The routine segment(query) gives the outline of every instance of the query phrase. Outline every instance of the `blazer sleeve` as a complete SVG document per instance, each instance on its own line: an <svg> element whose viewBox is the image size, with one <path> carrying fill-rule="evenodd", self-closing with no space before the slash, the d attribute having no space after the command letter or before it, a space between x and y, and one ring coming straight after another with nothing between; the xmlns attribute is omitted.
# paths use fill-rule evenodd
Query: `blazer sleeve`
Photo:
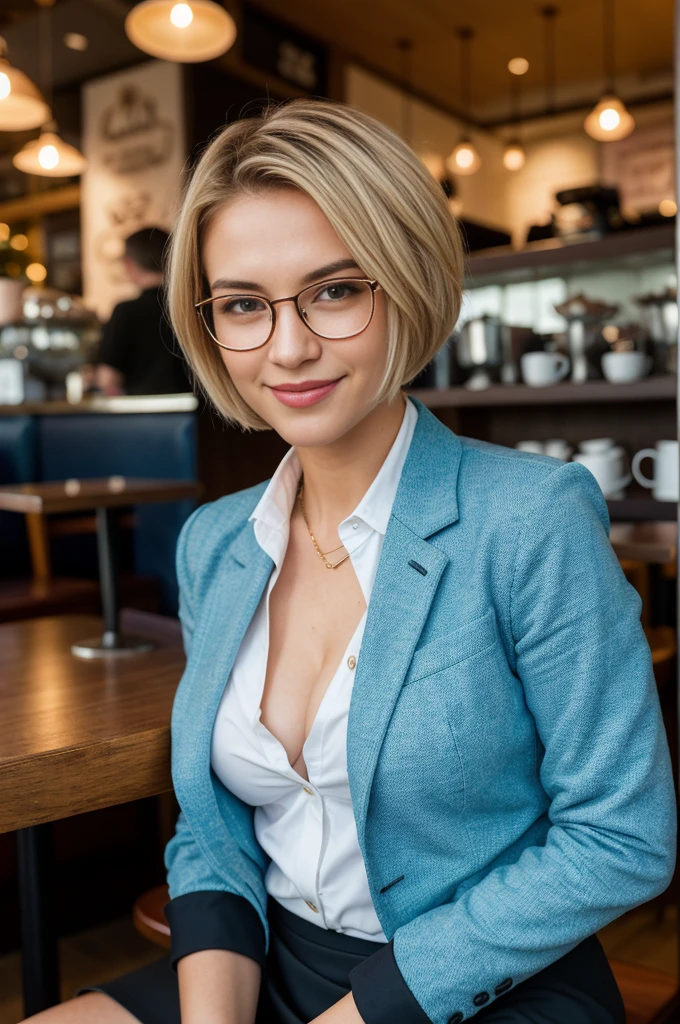
<svg viewBox="0 0 680 1024"><path fill-rule="evenodd" d="M541 782L549 799L550 828L544 845L525 849L516 863L495 868L451 903L430 910L397 930L392 943L354 970L351 977L356 1003L367 1024L389 1024L398 1017L370 1001L371 991L388 984L394 992L407 990L433 1024L467 1020L503 993L549 965L613 919L664 890L672 878L675 844L675 802L669 756L646 639L639 620L640 598L625 579L608 540L608 514L602 494L590 473L574 462L552 471L539 487L525 514L518 538L509 609L516 667L539 737L538 761ZM417 1016L402 1017L417 1024Z"/></svg>
<svg viewBox="0 0 680 1024"><path fill-rule="evenodd" d="M165 848L165 862L171 899L164 909L171 931L171 962L174 968L181 957L206 949L224 949L242 954L264 965L266 944L265 932L258 912L252 903L236 891L229 891L228 883L214 872L203 856L183 813L179 814L174 835ZM188 658L195 626L195 598L189 566L193 561L190 545L191 532L197 520L209 506L204 505L193 513L183 526L177 545L177 572L180 594L179 611L185 650Z"/></svg>

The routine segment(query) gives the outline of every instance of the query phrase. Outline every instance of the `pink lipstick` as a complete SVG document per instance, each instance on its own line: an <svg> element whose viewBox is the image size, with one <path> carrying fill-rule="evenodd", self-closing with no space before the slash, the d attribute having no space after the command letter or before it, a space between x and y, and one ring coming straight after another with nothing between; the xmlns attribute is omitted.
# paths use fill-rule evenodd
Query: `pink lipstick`
<svg viewBox="0 0 680 1024"><path fill-rule="evenodd" d="M311 380L293 383L286 383L270 387L276 398L285 405L294 408L301 408L313 405L323 399L333 391L342 378L330 380Z"/></svg>

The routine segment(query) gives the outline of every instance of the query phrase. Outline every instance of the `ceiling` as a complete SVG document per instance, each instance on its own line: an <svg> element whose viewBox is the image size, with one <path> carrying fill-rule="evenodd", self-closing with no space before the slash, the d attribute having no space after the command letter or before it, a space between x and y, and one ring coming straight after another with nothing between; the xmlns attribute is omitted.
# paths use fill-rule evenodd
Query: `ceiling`
<svg viewBox="0 0 680 1024"><path fill-rule="evenodd" d="M508 119L509 111L510 76L506 62L515 55L527 57L531 67L522 80L525 112L544 107L544 19L540 16L541 0L257 0L257 6L358 58L363 63L397 80L401 73L401 56L395 43L403 37L413 41L411 80L415 89L447 108L461 111L458 73L459 45L455 34L457 27L470 26L475 31L471 52L473 81L472 108L476 121ZM616 60L620 88L627 99L668 90L673 62L673 0L615 0ZM575 105L594 101L603 83L603 0L557 0L560 11L556 19L556 73L558 105Z"/></svg>
<svg viewBox="0 0 680 1024"><path fill-rule="evenodd" d="M510 76L506 64L512 56L525 56L531 67L521 81L523 115L544 110L544 22L539 13L543 0L254 0L253 5L329 44L335 52L354 60L395 81L402 81L402 58L396 44L403 37L413 41L410 79L414 91L449 110L463 114L459 90L457 27L471 26L475 33L472 43L472 119L487 124L510 118ZM79 81L147 58L128 41L123 30L124 17L134 0L58 0L52 10L54 76L55 86ZM673 0L615 0L617 83L626 100L668 93L672 83L673 39ZM557 0L555 75L559 108L591 103L603 87L602 24L603 0ZM35 0L0 0L0 32L8 39L10 59L41 84L37 39L38 11ZM62 41L67 30L87 34L91 44L83 53L67 49ZM232 11L246 0L222 0Z"/></svg>

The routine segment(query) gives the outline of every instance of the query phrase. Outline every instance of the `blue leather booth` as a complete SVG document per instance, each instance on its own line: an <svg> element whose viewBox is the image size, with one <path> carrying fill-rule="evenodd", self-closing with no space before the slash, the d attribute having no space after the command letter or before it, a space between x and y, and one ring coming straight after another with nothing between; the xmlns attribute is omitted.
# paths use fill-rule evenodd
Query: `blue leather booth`
<svg viewBox="0 0 680 1024"><path fill-rule="evenodd" d="M0 484L11 484L35 481L38 477L37 431L34 417L23 415L0 417ZM0 511L0 578L25 574L29 571L29 556L24 517L13 513Z"/></svg>

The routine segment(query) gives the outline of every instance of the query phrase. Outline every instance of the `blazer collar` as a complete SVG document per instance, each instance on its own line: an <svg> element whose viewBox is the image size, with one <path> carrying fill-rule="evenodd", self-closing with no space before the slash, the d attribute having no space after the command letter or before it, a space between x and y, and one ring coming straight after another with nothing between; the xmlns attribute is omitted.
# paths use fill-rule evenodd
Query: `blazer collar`
<svg viewBox="0 0 680 1024"><path fill-rule="evenodd" d="M417 536L424 539L457 521L459 517L457 490L462 448L459 438L445 427L418 399L410 398L418 410L418 419L402 473L391 514Z"/></svg>

